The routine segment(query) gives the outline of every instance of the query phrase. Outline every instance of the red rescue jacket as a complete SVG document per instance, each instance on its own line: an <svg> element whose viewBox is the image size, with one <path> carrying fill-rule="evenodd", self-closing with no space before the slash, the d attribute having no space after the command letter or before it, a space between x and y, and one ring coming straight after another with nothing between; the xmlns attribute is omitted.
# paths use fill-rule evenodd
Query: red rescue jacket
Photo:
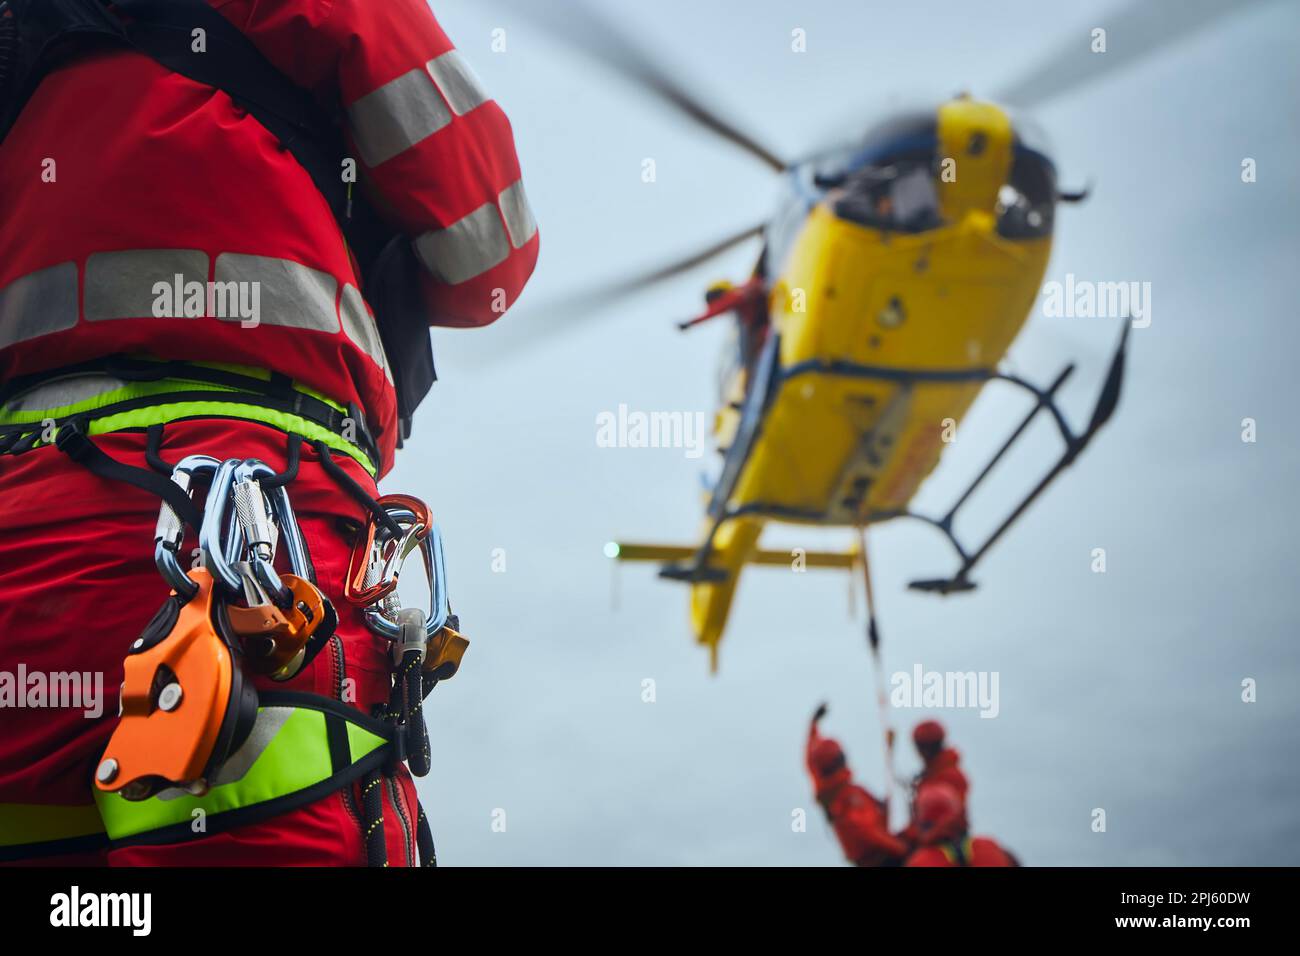
<svg viewBox="0 0 1300 956"><path fill-rule="evenodd" d="M958 751L952 748L945 748L929 761L916 778L913 785L913 793L927 783L934 782L942 782L952 787L965 802L969 788L969 781L959 766L960 757Z"/></svg>
<svg viewBox="0 0 1300 956"><path fill-rule="evenodd" d="M187 79L134 51L111 49L80 57L46 75L0 148L0 381L120 353L146 353L160 358L227 362L270 369L310 386L339 403L360 405L380 449L382 474L390 468L397 438L395 393L377 330L339 226L307 173L256 120L236 108L227 95ZM440 28L424 0L208 0L291 80L347 112L349 148L359 161L360 183L393 226L410 238L421 265L422 295L432 324L473 327L491 322L516 298L535 265L539 240L523 189L509 122ZM251 328L226 316L155 317L156 282L172 283L178 273L186 281L259 283L260 323Z"/></svg>
<svg viewBox="0 0 1300 956"><path fill-rule="evenodd" d="M809 758L808 765L813 778L816 798L823 808L847 859L856 865L870 867L898 864L907 853L909 845L889 833L883 804L862 787L853 782L850 770L846 766L827 774L818 774ZM808 741L808 753L810 758L814 746L821 739L814 725Z"/></svg>

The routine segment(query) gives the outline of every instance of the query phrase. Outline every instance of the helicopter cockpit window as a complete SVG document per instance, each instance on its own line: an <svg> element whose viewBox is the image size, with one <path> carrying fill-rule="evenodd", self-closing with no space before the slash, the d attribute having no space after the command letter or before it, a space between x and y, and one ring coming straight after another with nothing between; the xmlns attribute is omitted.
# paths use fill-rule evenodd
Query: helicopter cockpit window
<svg viewBox="0 0 1300 956"><path fill-rule="evenodd" d="M868 134L845 165L834 176L824 172L819 178L838 217L877 228L906 232L924 231L942 224L938 196L933 177L936 145L936 125L933 113L909 115L889 121Z"/></svg>
<svg viewBox="0 0 1300 956"><path fill-rule="evenodd" d="M1017 141L1008 183L999 191L998 212L998 233L1007 238L1037 238L1051 233L1057 196L1056 174L1052 163L1044 155Z"/></svg>
<svg viewBox="0 0 1300 956"><path fill-rule="evenodd" d="M908 163L863 169L847 178L833 204L836 215L847 220L879 228L905 232L916 232L934 228L941 224L939 200L929 162L912 161Z"/></svg>

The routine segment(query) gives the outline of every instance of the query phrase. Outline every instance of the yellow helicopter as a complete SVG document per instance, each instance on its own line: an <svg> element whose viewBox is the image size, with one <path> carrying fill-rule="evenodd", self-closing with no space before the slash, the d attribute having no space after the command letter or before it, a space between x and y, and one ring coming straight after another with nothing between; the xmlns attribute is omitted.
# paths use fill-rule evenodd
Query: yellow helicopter
<svg viewBox="0 0 1300 956"><path fill-rule="evenodd" d="M701 541L692 545L610 542L605 554L619 561L664 561L660 576L689 584L694 637L709 649L713 668L741 571L747 564L791 566L792 552L760 548L760 536L769 521L857 529L860 543L845 551L803 553L804 566L866 570L865 526L907 516L937 527L955 549L959 567L948 577L914 581L911 588L944 594L973 588L970 571L1058 474L1074 461L1116 410L1124 374L1127 320L1089 422L1076 432L1054 401L1072 366L1043 387L998 369L1038 295L1049 258L1058 203L1081 201L1086 193L1061 191L1052 159L1024 136L1006 107L960 95L930 111L893 117L853 143L789 164L711 110L611 24L587 10L562 22L562 37L635 80L691 120L743 149L784 175L788 195L774 219L663 268L589 293L577 301L594 306L685 271L751 238L763 237L763 248L753 275L740 285L710 289L707 309L683 329L725 314L735 315L739 343L713 428L723 468L708 495ZM947 440L982 389L994 379L1011 383L1033 396L1033 406L950 510L939 516L918 514L909 505L940 460ZM1136 3L1109 19L1125 36L1123 53L1088 59L1086 36L1004 90L1000 102L1032 106L1128 64L1221 14L1214 4L1184 9L1177 30ZM954 517L972 493L1041 411L1052 416L1065 451L990 535L969 547L953 531ZM877 640L867 575L872 649Z"/></svg>
<svg viewBox="0 0 1300 956"><path fill-rule="evenodd" d="M894 120L848 151L791 168L794 207L766 231L767 243L756 274L741 287L714 290L709 309L688 326L729 311L740 312L741 354L715 421L714 436L724 455L721 474L708 499L702 542L686 547L618 542L607 552L621 561L667 561L661 576L690 583L695 638L710 649L713 666L741 571L746 564L791 565L790 551L762 551L759 538L769 521L853 528L902 517L921 518L945 533L961 562L949 578L913 582L912 587L944 593L972 588L969 572L1024 509L1084 448L1117 407L1127 338L1122 336L1091 421L1080 434L1072 430L1053 401L1070 368L1044 389L997 369L1038 295L1051 249L1054 209L1059 200L1081 198L1059 193L1051 160L1020 142L1007 112L994 105L959 96L932 113ZM993 379L1015 383L1035 396L1034 407L952 509L938 518L915 514L908 506L940 459L946 441L983 387ZM1066 445L1062 457L999 528L974 550L963 546L952 530L956 511L1041 410L1054 416ZM805 566L853 569L865 556L858 550L804 553Z"/></svg>

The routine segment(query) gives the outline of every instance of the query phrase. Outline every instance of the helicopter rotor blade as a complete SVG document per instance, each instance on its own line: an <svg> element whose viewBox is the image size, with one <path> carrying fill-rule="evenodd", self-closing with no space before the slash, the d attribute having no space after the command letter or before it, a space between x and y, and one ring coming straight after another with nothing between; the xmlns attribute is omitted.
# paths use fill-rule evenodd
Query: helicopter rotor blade
<svg viewBox="0 0 1300 956"><path fill-rule="evenodd" d="M1265 0L1239 0L1235 3L1226 3L1221 0L1181 0L1175 4L1154 0L1132 0L1127 4L1098 19L1098 25L1106 30L1106 52L1092 53L1090 34L1079 32L1057 47L1035 67L1005 85L994 99L1013 107L1034 108L1086 85L1096 79L1114 74L1153 56L1225 15L1239 13Z"/></svg>
<svg viewBox="0 0 1300 956"><path fill-rule="evenodd" d="M472 353L461 357L460 365L489 365L504 355L514 354L541 341L548 341L586 320L601 314L600 310L612 302L688 271L762 233L765 226L761 224L738 232L684 257L641 274L621 278L593 288L527 305L527 321L504 324L512 327L508 333L493 341L490 354L484 353L476 357Z"/></svg>
<svg viewBox="0 0 1300 956"><path fill-rule="evenodd" d="M634 81L698 125L747 152L778 172L788 168L788 164L773 152L731 123L689 91L642 48L582 0L570 0L568 4L548 5L532 0L499 0L500 5L525 16L558 39L600 61L610 68Z"/></svg>
<svg viewBox="0 0 1300 956"><path fill-rule="evenodd" d="M746 228L671 262L642 273L617 279L602 285L579 292L549 306L546 311L552 314L558 313L575 317L600 308L614 301L686 272L763 233L766 224L761 223Z"/></svg>

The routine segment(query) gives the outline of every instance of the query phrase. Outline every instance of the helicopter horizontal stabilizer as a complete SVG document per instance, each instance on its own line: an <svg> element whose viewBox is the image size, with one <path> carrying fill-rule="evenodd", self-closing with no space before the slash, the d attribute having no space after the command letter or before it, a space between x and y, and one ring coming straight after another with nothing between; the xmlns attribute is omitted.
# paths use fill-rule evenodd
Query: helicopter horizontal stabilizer
<svg viewBox="0 0 1300 956"><path fill-rule="evenodd" d="M605 546L605 554L613 560L633 562L665 562L658 573L661 578L693 584L727 580L728 572L724 569L697 563L700 550L697 546L611 542ZM850 570L858 565L860 558L856 551L811 551L800 548L786 549L757 549L746 557L745 564L777 567L824 568Z"/></svg>

